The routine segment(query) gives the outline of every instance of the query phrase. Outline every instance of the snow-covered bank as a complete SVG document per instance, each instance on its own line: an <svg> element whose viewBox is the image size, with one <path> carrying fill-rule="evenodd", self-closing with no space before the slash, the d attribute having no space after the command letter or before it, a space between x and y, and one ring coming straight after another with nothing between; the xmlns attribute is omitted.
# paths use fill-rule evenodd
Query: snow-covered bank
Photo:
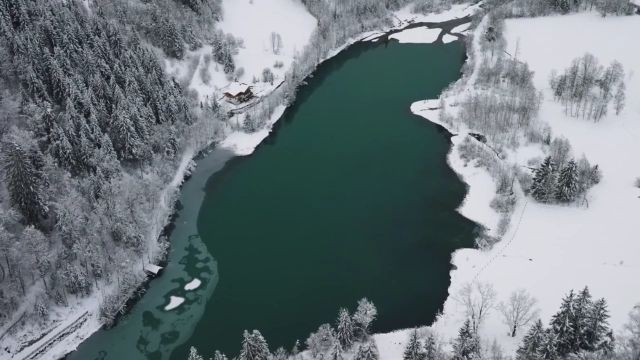
<svg viewBox="0 0 640 360"><path fill-rule="evenodd" d="M506 22L507 53L516 54L534 70L534 85L545 94L538 117L551 127L553 135L567 137L573 148L573 156L578 157L584 154L602 169L604 179L588 193L588 206L539 204L525 197L519 186L515 186L518 202L509 228L502 241L489 250L465 249L455 252L452 261L456 270L451 272L450 296L445 303L443 313L431 328L447 342L456 336L465 318L465 308L453 298L465 284L476 281L490 284L495 288L498 301L506 301L513 291L523 288L537 298L542 320L546 323L557 310L564 295L570 290L589 286L595 298L605 297L608 303L612 330L620 331L632 307L640 301L640 287L634 286L640 273L640 245L637 241L637 216L640 212L640 191L633 183L640 175L640 164L635 157L640 151L640 79L636 74L640 65L640 52L632 44L632 34L640 34L640 16L606 17L590 13L584 14L527 19L513 19ZM627 107L618 117L612 112L599 122L565 116L561 106L554 101L547 81L552 71L565 69L574 58L581 56L586 52L593 53L604 65L613 60L620 61L626 70ZM494 194L490 189L495 189L492 178L484 168L464 164L455 146L467 135L463 126L447 127L458 136L453 137L454 147L449 155L449 164L469 185L469 192L460 210L463 215L491 229L496 229L498 216L489 204ZM480 329L481 338L487 343L496 339L508 354L514 353L524 332L515 338L510 337L499 310L493 309ZM375 336L383 359L395 359L409 335L408 331ZM526 146L509 153L506 162L524 167L530 159L542 156L543 150L536 146ZM414 103L411 111L436 122L438 118L437 101ZM475 61L476 68L466 81L465 91L469 91L476 78L479 62ZM479 51L475 43L470 52ZM481 34L482 23L475 34ZM449 105L456 99L446 99Z"/></svg>

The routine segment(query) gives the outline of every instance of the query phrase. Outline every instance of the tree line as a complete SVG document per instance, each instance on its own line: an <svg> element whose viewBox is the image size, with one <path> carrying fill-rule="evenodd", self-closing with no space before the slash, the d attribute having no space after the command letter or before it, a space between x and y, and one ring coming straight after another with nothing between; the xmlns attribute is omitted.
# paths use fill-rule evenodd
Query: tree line
<svg viewBox="0 0 640 360"><path fill-rule="evenodd" d="M239 355L232 359L239 360L303 360L302 352L306 349L312 359L325 359L340 360L346 357L355 360L378 360L378 351L374 342L369 335L371 324L377 317L377 310L374 304L365 298L358 301L356 312L351 315L347 308L340 308L334 328L329 324L322 324L316 332L311 333L303 345L297 340L290 351L280 347L272 353L266 340L258 330L253 330L252 332L244 331ZM191 347L188 360L204 360L196 348ZM228 360L227 355L215 350L213 360Z"/></svg>

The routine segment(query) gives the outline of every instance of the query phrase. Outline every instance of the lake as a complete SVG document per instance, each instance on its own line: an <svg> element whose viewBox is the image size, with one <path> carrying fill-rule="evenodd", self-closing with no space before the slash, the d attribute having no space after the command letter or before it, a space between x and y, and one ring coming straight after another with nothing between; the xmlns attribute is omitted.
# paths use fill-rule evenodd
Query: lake
<svg viewBox="0 0 640 360"><path fill-rule="evenodd" d="M450 133L410 112L409 107L413 101L437 97L446 86L459 78L464 58L463 44L402 44L392 41L385 43L357 43L321 65L265 141L248 157L238 157L218 148L198 161L198 168L182 189L180 210L171 237L171 248L167 267L159 278L152 280L145 295L114 328L96 333L67 358L72 359L186 359L190 345L208 357L217 349L234 356L239 352L243 329L260 329L273 350L280 345L290 349L297 338L302 342L322 323L334 323L340 306L353 311L358 300L365 296L376 304L380 318L373 323L373 331L382 332L431 323L447 297L451 253L457 249L473 246L477 225L455 212L465 196L466 186L446 164ZM175 310L164 310L171 296L186 298ZM196 277L202 281L201 287L187 292L183 286Z"/></svg>

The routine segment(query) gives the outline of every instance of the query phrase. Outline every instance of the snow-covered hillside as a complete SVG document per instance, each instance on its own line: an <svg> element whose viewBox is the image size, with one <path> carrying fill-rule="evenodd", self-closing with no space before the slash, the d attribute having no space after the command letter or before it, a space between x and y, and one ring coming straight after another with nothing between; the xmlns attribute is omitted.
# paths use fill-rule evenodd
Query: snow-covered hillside
<svg viewBox="0 0 640 360"><path fill-rule="evenodd" d="M217 26L222 31L242 40L243 45L233 57L236 69L243 68L243 74L236 79L229 79L223 70L221 65L211 60L212 47L208 45L188 53L183 60L165 59L166 70L198 94L200 102L212 97L214 93L219 97L220 93L240 84L252 85L254 94L258 96L266 95L283 80L284 76L296 57L308 43L316 26L316 20L299 0L224 0L222 3L223 19ZM273 72L275 78L273 83L262 82L262 72L267 68ZM272 36L279 37L279 49L275 51L272 45Z"/></svg>
<svg viewBox="0 0 640 360"><path fill-rule="evenodd" d="M224 0L223 5L223 21L218 25L224 32L232 34L243 39L245 47L240 49L235 59L237 67L243 67L246 73L239 80L250 84L253 76L260 77L264 68L271 68L278 75L283 75L285 70L289 68L295 56L300 53L308 42L316 25L316 19L311 15L299 0ZM271 43L272 33L279 35L282 41L282 47L277 55L273 53ZM282 62L284 66L278 70L272 68L276 61Z"/></svg>
<svg viewBox="0 0 640 360"><path fill-rule="evenodd" d="M640 78L637 73L640 68L640 52L632 43L631 36L640 33L640 16L603 18L592 13L529 19L515 19L506 21L507 51L513 54L518 46L518 58L527 62L535 73L534 84L544 95L539 118L549 124L555 137L561 135L569 139L576 157L584 154L602 169L604 179L589 192L588 206L566 205L543 205L526 198L521 194L508 231L501 241L490 251L466 249L455 252L453 262L457 269L453 271L449 293L455 295L464 284L475 281L492 284L496 290L498 301L506 301L513 290L525 288L537 298L542 320L546 323L559 307L561 299L569 290L589 286L594 297L607 299L611 316L610 322L614 331L620 330L633 306L640 301L640 287L636 286L640 268L637 220L640 213L640 189L634 186L635 179L640 177L640 163L636 158L640 149ZM611 112L599 122L566 116L550 92L548 79L553 70L563 71L575 57L591 52L605 65L614 60L621 62L626 71L627 107L619 117ZM465 167L454 149L449 158L451 164L471 186L470 192L461 210L463 214L491 228L495 226L495 215L489 207L490 196L481 196L491 185L491 179L482 168ZM464 320L464 307L451 296L446 301L443 314L433 327L439 335L447 339L455 337ZM481 329L482 338L489 342L496 338L509 353L517 347L520 337L510 339L500 313L494 309ZM522 165L542 151L523 147L509 158ZM393 342L388 335L376 338L387 347ZM391 359L401 346L391 346L385 357ZM398 341L408 337L406 333L393 336ZM421 113L432 118L433 112ZM419 107L417 103L413 110L420 113Z"/></svg>

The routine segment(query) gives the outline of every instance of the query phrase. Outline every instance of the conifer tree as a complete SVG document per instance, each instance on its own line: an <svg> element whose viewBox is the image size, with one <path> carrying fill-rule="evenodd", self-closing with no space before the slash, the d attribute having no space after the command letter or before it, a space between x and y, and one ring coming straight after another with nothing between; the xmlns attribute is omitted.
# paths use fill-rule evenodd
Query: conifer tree
<svg viewBox="0 0 640 360"><path fill-rule="evenodd" d="M42 162L41 155L38 151L29 151L22 145L13 139L10 139L2 144L2 158L5 171L5 179L9 195L10 203L21 213L28 224L40 225L43 219L47 218L49 210L45 197L44 190L45 180L39 166Z"/></svg>
<svg viewBox="0 0 640 360"><path fill-rule="evenodd" d="M539 318L530 329L523 339L521 345L516 352L516 360L536 360L545 336L545 330L542 322Z"/></svg>
<svg viewBox="0 0 640 360"><path fill-rule="evenodd" d="M576 304L574 291L572 289L569 294L563 299L559 312L552 317L551 324L551 329L555 337L556 347L558 355L563 357L570 353L575 352L577 349L575 342L576 337L575 332L575 310Z"/></svg>
<svg viewBox="0 0 640 360"><path fill-rule="evenodd" d="M593 305L592 297L587 286L578 295L576 298L573 318L572 322L574 338L572 342L573 346L573 351L578 351L578 349L583 349L587 350L591 347L587 338L588 324Z"/></svg>
<svg viewBox="0 0 640 360"><path fill-rule="evenodd" d="M547 202L552 199L555 188L555 173L553 161L549 155L544 160L534 172L533 181L530 190L533 197L538 201L543 202Z"/></svg>
<svg viewBox="0 0 640 360"><path fill-rule="evenodd" d="M534 359L539 360L559 360L560 358L557 348L558 346L557 341L557 337L551 329L547 329L544 333L540 346L537 353L537 357L532 358Z"/></svg>
<svg viewBox="0 0 640 360"><path fill-rule="evenodd" d="M352 346L354 339L354 328L352 319L347 309L343 308L340 309L336 327L337 331L336 335L338 340L340 344L344 350L348 349Z"/></svg>
<svg viewBox="0 0 640 360"><path fill-rule="evenodd" d="M343 360L344 358L342 354L342 348L340 344L341 343L335 343L331 351L329 359L332 360Z"/></svg>
<svg viewBox="0 0 640 360"><path fill-rule="evenodd" d="M478 339L472 328L470 320L468 318L460 329L459 333L453 344L453 360L470 360L479 358L480 354L480 344Z"/></svg>
<svg viewBox="0 0 640 360"><path fill-rule="evenodd" d="M579 187L578 172L576 163L572 158L567 164L560 172L557 182L556 188L555 195L556 200L564 202L569 202L574 201L578 193Z"/></svg>
<svg viewBox="0 0 640 360"><path fill-rule="evenodd" d="M239 360L269 360L270 354L267 343L266 341L258 330L254 330L251 334L245 330L243 337L242 348L239 356Z"/></svg>
<svg viewBox="0 0 640 360"><path fill-rule="evenodd" d="M436 359L438 355L438 350L435 337L433 334L429 334L426 339L425 342L424 346L425 356L425 360L436 360Z"/></svg>
<svg viewBox="0 0 640 360"><path fill-rule="evenodd" d="M421 344L418 338L417 330L415 328L411 333L407 344L404 351L403 358L405 360L424 360L426 357L426 355L422 348Z"/></svg>
<svg viewBox="0 0 640 360"><path fill-rule="evenodd" d="M213 360L228 360L228 359L225 354L221 353L221 352L216 350L214 354L214 356Z"/></svg>
<svg viewBox="0 0 640 360"><path fill-rule="evenodd" d="M593 351L603 351L610 354L613 350L613 335L608 323L609 316L605 299L600 299L593 304L589 310L588 316L585 323L585 334L586 342L588 347L584 350Z"/></svg>
<svg viewBox="0 0 640 360"><path fill-rule="evenodd" d="M258 127L255 120L251 114L247 113L246 112L243 122L243 130L247 133L253 133L257 131Z"/></svg>

